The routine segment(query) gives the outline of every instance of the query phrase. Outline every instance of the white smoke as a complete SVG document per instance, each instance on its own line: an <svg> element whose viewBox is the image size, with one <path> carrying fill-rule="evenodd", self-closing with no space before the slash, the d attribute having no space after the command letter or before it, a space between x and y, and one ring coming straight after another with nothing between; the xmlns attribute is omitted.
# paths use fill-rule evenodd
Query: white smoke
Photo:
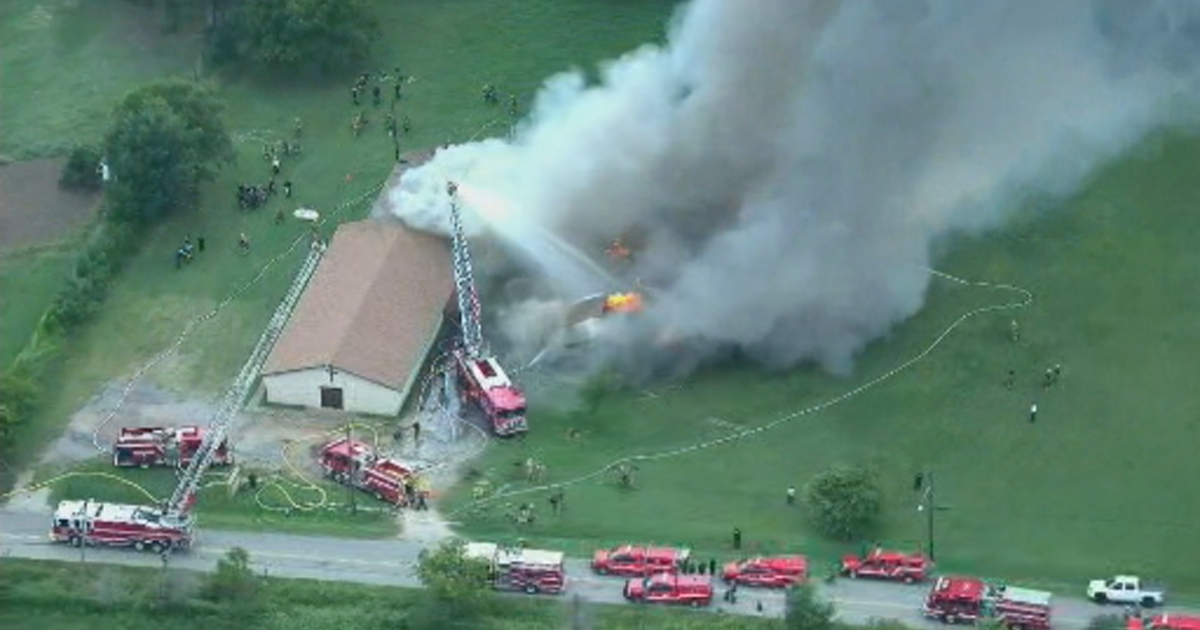
<svg viewBox="0 0 1200 630"><path fill-rule="evenodd" d="M530 115L511 141L491 140L444 149L427 165L409 172L391 194L402 219L419 228L446 232L446 179L460 180L473 234L488 228L512 250L528 274L551 279L570 297L626 288L637 278L657 288L645 330L669 330L695 347L738 350L776 367L812 360L838 372L848 369L856 352L922 307L932 242L955 231L991 228L1027 195L1068 195L1096 170L1156 129L1176 122L1173 114L1196 97L1200 40L1200 3L1186 0L1057 0L1045 2L1002 0L695 0L680 13L666 47L643 47L603 67L599 85L589 85L577 71L549 78ZM603 255L604 246L621 234L637 245L628 269L616 269ZM522 310L511 305L504 312L517 319ZM582 262L579 252L605 268Z"/></svg>

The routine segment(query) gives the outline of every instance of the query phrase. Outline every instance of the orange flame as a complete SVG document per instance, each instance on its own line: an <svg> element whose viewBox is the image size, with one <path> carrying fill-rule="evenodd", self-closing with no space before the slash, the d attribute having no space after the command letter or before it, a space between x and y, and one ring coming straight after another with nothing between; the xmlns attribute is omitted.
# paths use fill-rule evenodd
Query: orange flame
<svg viewBox="0 0 1200 630"><path fill-rule="evenodd" d="M642 296L638 293L619 293L617 294L609 295L605 300L603 311L608 312L629 313L638 312L643 309L643 305Z"/></svg>

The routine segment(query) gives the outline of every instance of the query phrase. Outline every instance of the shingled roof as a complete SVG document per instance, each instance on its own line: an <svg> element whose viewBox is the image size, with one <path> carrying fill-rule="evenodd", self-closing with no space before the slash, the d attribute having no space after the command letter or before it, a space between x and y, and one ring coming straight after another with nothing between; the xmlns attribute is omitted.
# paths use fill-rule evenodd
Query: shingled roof
<svg viewBox="0 0 1200 630"><path fill-rule="evenodd" d="M332 365L337 369L394 389L404 389L424 360L424 353L441 320L444 308L455 289L448 245L444 240L389 221L368 220L341 225L265 365L264 376Z"/></svg>

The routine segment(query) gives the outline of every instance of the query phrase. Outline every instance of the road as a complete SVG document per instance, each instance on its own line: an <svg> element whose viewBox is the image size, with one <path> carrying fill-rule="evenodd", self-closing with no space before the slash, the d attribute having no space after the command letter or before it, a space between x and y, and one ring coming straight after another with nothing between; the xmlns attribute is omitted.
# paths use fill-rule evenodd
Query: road
<svg viewBox="0 0 1200 630"><path fill-rule="evenodd" d="M358 540L265 533L202 530L193 550L170 557L171 567L210 572L218 559L235 546L249 550L254 567L267 575L409 587L421 586L413 570L421 547L418 543L402 540ZM85 548L81 550L47 541L48 514L0 509L0 555L7 557L161 567L159 556L125 549ZM918 612L926 588L860 580L839 579L835 584L819 584L818 589L835 604L842 620L859 625L873 618L892 618L918 628L937 628L941 625L923 619ZM569 591L590 602L621 604L623 579L593 575L585 560L568 560ZM739 614L777 616L783 615L783 598L781 593L741 588L737 604L722 603L719 598L712 609ZM1057 630L1082 630L1090 617L1106 610L1082 599L1058 596L1054 601L1054 625Z"/></svg>

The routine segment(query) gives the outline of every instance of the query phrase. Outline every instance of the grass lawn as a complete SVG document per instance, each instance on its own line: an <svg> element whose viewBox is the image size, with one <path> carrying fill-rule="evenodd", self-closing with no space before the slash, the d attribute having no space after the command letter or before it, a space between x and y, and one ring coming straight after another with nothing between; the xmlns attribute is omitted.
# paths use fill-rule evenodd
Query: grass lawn
<svg viewBox="0 0 1200 630"><path fill-rule="evenodd" d="M914 547L925 543L925 520L911 487L914 472L928 465L935 473L939 503L950 509L937 513L936 550L942 569L1059 583L1077 592L1085 580L1120 570L1164 579L1178 592L1200 593L1191 552L1200 548L1200 504L1191 485L1200 474L1200 400L1188 384L1199 348L1200 254L1190 243L1200 232L1200 217L1190 206L1197 196L1191 174L1200 163L1200 141L1175 138L1152 143L1100 175L1075 198L1045 211L1026 210L1004 230L982 238L957 238L947 244L938 268L966 278L1013 283L1035 292L1035 305L1017 313L1022 339L1015 345L1008 339L1009 312L970 319L926 359L886 384L811 416L730 445L641 464L637 490L622 493L609 477L592 479L567 490L568 512L552 517L542 494L509 499L538 501L543 518L523 536L584 553L599 544L626 541L684 542L704 551L723 552L733 527L740 527L752 549L795 549L829 560L841 549L812 535L802 508L785 506L784 489L834 462L867 464L880 471L887 494L886 519L879 537L893 546ZM552 480L573 479L627 454L652 453L723 435L731 423L754 426L844 392L887 371L918 352L961 314L977 306L1013 299L1006 293L934 281L926 309L864 354L852 378L839 379L805 370L779 375L733 366L696 375L679 389L653 398L612 394L591 414L561 415L534 410L532 432L526 442L499 444L478 466L500 482L511 482L512 463L531 455L546 461ZM458 514L470 534L508 538L519 535L498 507L478 515ZM1065 367L1061 385L1042 391L1042 372L1058 362ZM573 445L564 437L570 426L584 430L583 442ZM1018 374L1013 392L1002 385L1010 367ZM1035 425L1027 420L1032 401L1041 409ZM464 488L450 502L465 501Z"/></svg>
<svg viewBox="0 0 1200 630"><path fill-rule="evenodd" d="M30 248L4 255L0 263L0 366L7 366L24 348L48 305L60 289L62 280L67 276L74 261L74 250L69 242L46 247Z"/></svg>
<svg viewBox="0 0 1200 630"><path fill-rule="evenodd" d="M243 483L235 496L230 494L223 469L212 473L202 487L196 509L198 526L216 529L267 530L309 535L328 535L358 538L376 538L394 536L398 530L397 520L390 511L377 509L383 505L363 493L356 497L363 509L351 516L345 505L346 488L321 480L316 480L317 490L306 484L279 478L265 472L258 472L263 489L260 494ZM177 483L177 475L173 469L115 469L107 458L99 459L67 472L46 470L42 477L44 481L65 475L51 487L51 503L66 499L81 499L133 503L155 502L169 496ZM301 506L290 512L283 511L289 506Z"/></svg>
<svg viewBox="0 0 1200 630"><path fill-rule="evenodd" d="M183 572L170 573L166 582L179 605L164 607L155 606L163 583L163 574L156 569L4 559L0 561L0 588L6 605L0 608L0 625L9 630L71 630L92 628L159 629L165 625L182 630L231 626L248 629L303 628L321 630L441 627L417 616L414 609L424 595L417 590L344 583L270 578L263 583L258 600L262 614L252 615L224 606L196 600L204 576ZM775 620L708 614L687 610L656 609L634 606L584 605L581 610L594 627L616 630L659 628L665 630L754 630L781 627ZM475 626L484 630L550 630L567 626L571 609L559 599L515 597L499 599Z"/></svg>
<svg viewBox="0 0 1200 630"><path fill-rule="evenodd" d="M333 221L365 217L369 204L361 202L331 214L350 198L370 199L393 165L393 151L382 125L383 112L368 108L372 122L360 138L351 136L348 80L301 85L244 78L217 78L228 107L226 121L235 136L238 157L206 191L203 208L182 214L154 229L115 287L100 316L75 336L39 415L13 438L24 446L7 459L15 469L29 465L42 446L60 432L71 414L107 382L126 377L174 342L188 323L211 310L245 284L258 280L192 333L179 348L179 358L152 370L147 377L167 386L214 396L231 381L294 275L302 246L258 277L264 265L305 232L295 221L274 225L276 208L315 207ZM402 3L376 2L386 35L370 67L386 71L398 65L417 80L407 90L400 109L414 124L404 148L419 148L507 131L507 114L479 102L479 86L488 81L528 102L536 85L548 74L579 64L590 64L659 37L673 4L659 0L643 0L614 4L575 0L469 0L453 3L421 0ZM125 90L154 77L194 74L199 42L192 29L175 36L161 35L161 17L120 2L110 12L79 2L14 0L0 9L0 36L7 52L1 69L7 78L1 99L0 152L21 158L60 150L80 140L96 140L107 123L106 114ZM261 156L263 142L290 137L294 117L304 119L303 155L284 162L283 177L294 182L294 198L251 213L238 213L233 197L237 183L265 183L270 171ZM205 237L208 249L184 270L173 269L172 254L186 235ZM249 257L235 255L237 236L244 231L254 243Z"/></svg>

